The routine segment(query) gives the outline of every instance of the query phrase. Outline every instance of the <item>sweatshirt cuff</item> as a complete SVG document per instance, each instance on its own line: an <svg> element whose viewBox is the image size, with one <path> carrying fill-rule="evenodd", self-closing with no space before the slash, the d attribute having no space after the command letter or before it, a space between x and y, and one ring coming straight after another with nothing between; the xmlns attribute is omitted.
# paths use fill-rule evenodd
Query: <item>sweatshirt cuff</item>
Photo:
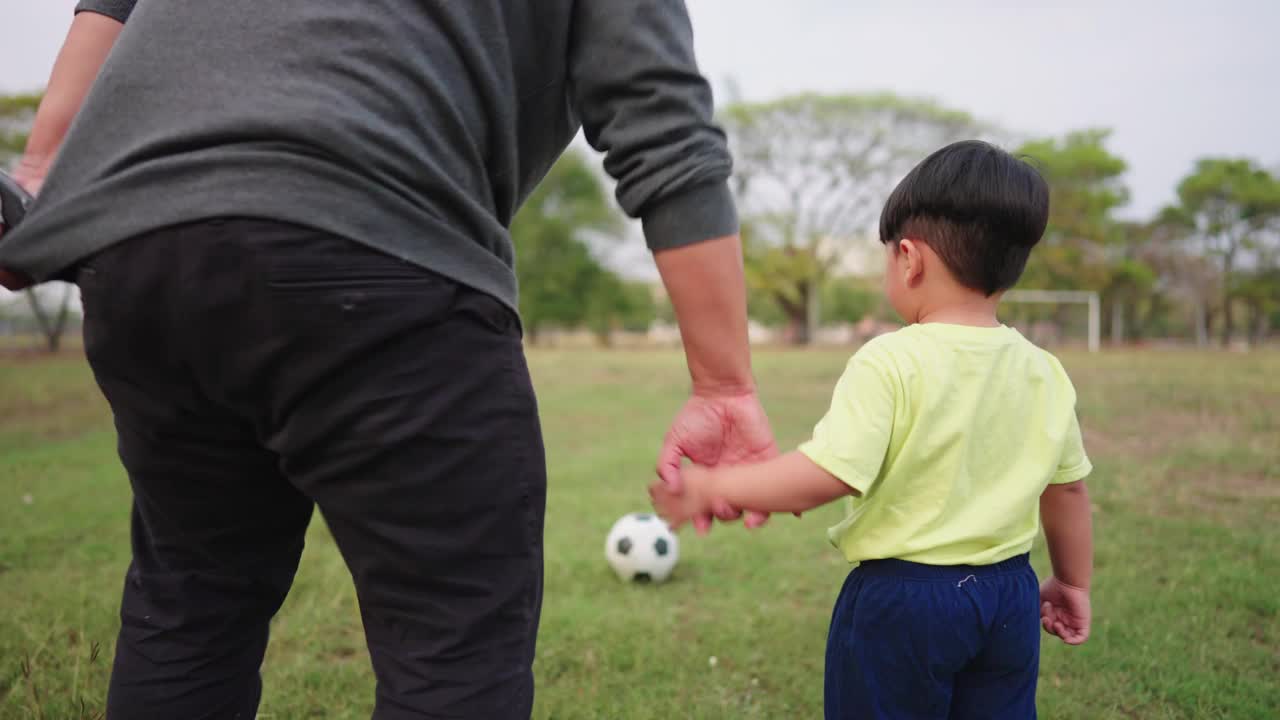
<svg viewBox="0 0 1280 720"><path fill-rule="evenodd" d="M109 17L122 23L126 22L136 4L136 0L80 0L75 7L75 13L91 12Z"/></svg>
<svg viewBox="0 0 1280 720"><path fill-rule="evenodd" d="M643 230L650 250L656 252L736 234L739 229L736 207L727 182L720 182L698 185L658 201L642 213Z"/></svg>

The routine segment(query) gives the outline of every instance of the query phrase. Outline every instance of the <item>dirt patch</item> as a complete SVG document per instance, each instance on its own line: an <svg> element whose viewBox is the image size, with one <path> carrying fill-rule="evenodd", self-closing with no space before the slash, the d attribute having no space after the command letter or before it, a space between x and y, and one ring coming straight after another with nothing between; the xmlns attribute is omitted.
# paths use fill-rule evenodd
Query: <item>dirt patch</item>
<svg viewBox="0 0 1280 720"><path fill-rule="evenodd" d="M332 659L342 661L349 660L357 656L360 651L356 648L348 646L344 646L333 649L325 654Z"/></svg>
<svg viewBox="0 0 1280 720"><path fill-rule="evenodd" d="M1094 458L1123 457L1141 460L1147 460L1164 455L1170 450L1186 444L1187 439L1208 433L1219 434L1233 434L1241 429L1242 423L1239 417L1208 413L1176 412L1163 411L1149 413L1136 420L1112 427L1098 427L1105 424L1086 425L1084 432L1086 448Z"/></svg>
<svg viewBox="0 0 1280 720"><path fill-rule="evenodd" d="M1280 500L1280 478L1270 477L1263 474L1243 474L1239 475L1229 475L1216 479L1214 486L1216 490L1246 500Z"/></svg>
<svg viewBox="0 0 1280 720"><path fill-rule="evenodd" d="M1234 473L1217 470L1202 470L1177 468L1167 472L1153 473L1143 478L1141 482L1146 489L1139 502L1151 514L1162 517L1187 517L1212 518L1221 524L1230 526L1250 517L1257 518L1280 517L1280 479L1259 473Z"/></svg>
<svg viewBox="0 0 1280 720"><path fill-rule="evenodd" d="M0 361L8 365L18 365L41 364L61 360L84 360L84 350L77 345L72 347L64 347L54 354L42 348L28 347L0 347Z"/></svg>
<svg viewBox="0 0 1280 720"><path fill-rule="evenodd" d="M1280 479L1273 468L1280 468L1280 454L1273 465L1251 461L1239 464L1214 461L1213 457L1229 447L1256 454L1256 442L1270 433L1270 420L1259 424L1257 414L1201 411L1183 411L1153 408L1123 422L1106 422L1104 418L1092 426L1086 419L1085 444L1096 465L1106 466L1110 460L1127 466L1136 476L1126 481L1128 500L1154 515L1168 517L1211 516L1228 526L1244 520L1280 513ZM1190 463L1203 450L1205 457ZM1136 487L1142 487L1141 493L1131 494Z"/></svg>
<svg viewBox="0 0 1280 720"><path fill-rule="evenodd" d="M63 440L80 436L89 431L108 426L110 422L110 412L101 397L76 398L66 397L47 404L26 404L15 407L0 407L0 435L17 435L51 441Z"/></svg>

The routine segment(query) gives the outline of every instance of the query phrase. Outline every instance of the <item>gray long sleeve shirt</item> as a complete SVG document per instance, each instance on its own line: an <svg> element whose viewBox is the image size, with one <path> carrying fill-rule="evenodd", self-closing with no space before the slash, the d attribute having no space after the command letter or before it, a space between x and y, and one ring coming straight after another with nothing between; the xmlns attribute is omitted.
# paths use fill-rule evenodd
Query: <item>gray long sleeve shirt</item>
<svg viewBox="0 0 1280 720"><path fill-rule="evenodd" d="M628 214L642 219L650 248L665 249L736 232L737 217L726 181L732 167L724 136L713 123L711 90L694 63L691 28L683 0L201 0L82 0L76 10L102 13L126 25L74 123L40 194L23 224L0 240L0 265L44 281L114 242L171 224L222 216L258 217L302 224L362 242L516 304L513 252L507 227L512 216L581 126L617 183L617 199Z"/></svg>

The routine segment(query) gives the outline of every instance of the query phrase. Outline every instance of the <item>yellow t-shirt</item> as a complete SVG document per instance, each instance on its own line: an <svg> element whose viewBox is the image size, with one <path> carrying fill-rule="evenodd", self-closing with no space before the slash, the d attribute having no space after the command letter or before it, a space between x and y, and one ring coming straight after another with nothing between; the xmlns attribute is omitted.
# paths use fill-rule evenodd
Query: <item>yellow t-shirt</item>
<svg viewBox="0 0 1280 720"><path fill-rule="evenodd" d="M893 558L935 565L989 565L1029 551L1039 528L1038 499L1048 484L1074 482L1087 476L1092 468L1085 452L1075 410L1076 392L1058 360L1007 327L980 327L921 323L878 338L857 351L837 385L829 412L816 426L813 439L801 446L800 452L859 492L846 519L830 530L830 538L850 562Z"/></svg>

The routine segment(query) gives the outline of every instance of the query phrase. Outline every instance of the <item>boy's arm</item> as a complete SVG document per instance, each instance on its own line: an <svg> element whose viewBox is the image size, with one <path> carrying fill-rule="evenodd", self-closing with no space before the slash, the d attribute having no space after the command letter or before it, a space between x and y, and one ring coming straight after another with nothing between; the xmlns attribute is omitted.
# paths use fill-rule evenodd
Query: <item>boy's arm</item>
<svg viewBox="0 0 1280 720"><path fill-rule="evenodd" d="M1081 480L1073 483L1049 485L1041 496L1040 506L1042 522L1055 577L1061 581L1075 587L1088 590L1091 583L1093 558L1091 514L1091 506L1085 482Z"/></svg>
<svg viewBox="0 0 1280 720"><path fill-rule="evenodd" d="M801 513L857 492L799 452L791 452L771 460L752 464L711 469L697 466L686 467L683 472L684 486L682 495L673 494L664 483L655 483L651 488L651 495L660 514L676 529L721 501L737 508L765 513L782 512Z"/></svg>
<svg viewBox="0 0 1280 720"><path fill-rule="evenodd" d="M1091 507L1085 482L1081 481L1049 485L1043 493L1040 502L1041 518L1054 575L1041 586L1042 624L1047 631L1074 645L1083 643L1089 635L1091 616L1089 593L1092 578L1093 554Z"/></svg>

